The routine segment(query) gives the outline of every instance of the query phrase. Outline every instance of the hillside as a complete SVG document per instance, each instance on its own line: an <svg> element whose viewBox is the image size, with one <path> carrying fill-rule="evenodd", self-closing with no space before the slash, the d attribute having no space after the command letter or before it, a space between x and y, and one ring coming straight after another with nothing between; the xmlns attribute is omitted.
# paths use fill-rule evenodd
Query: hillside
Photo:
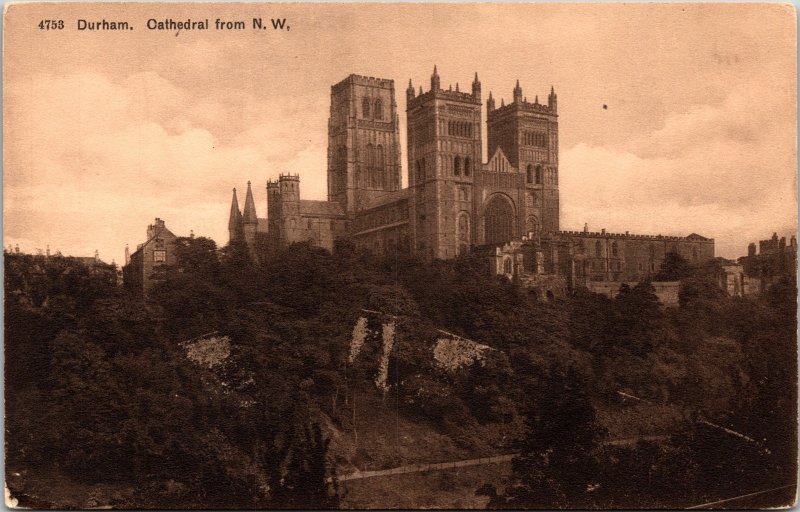
<svg viewBox="0 0 800 512"><path fill-rule="evenodd" d="M728 299L707 277L714 269L685 267L680 308L664 310L646 284L611 299L582 292L555 303L536 303L509 282L486 276L477 257L427 264L400 257L377 259L341 244L333 254L301 244L271 255L260 265L251 264L238 246L228 247L220 260L212 240L185 239L178 263L145 301L137 300L86 270L79 262L6 254L6 377L8 486L21 505L46 507L343 508L411 506L437 507L531 506L524 489L537 489L538 506L649 506L697 502L752 488L769 487L777 475L794 474L796 381L794 281L776 284L763 298ZM516 462L326 483L328 477L417 464L456 461L522 452ZM571 482L583 464L596 468L581 482ZM564 463L539 456L552 450L563 450ZM724 429L758 440L750 444Z"/></svg>

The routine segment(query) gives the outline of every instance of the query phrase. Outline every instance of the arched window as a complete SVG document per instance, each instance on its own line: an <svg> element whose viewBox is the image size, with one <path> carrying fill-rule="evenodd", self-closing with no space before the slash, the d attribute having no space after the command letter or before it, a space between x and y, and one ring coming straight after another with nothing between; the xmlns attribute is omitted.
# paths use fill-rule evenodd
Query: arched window
<svg viewBox="0 0 800 512"><path fill-rule="evenodd" d="M380 120L384 119L383 118L383 110L382 103L381 99L376 99L374 107L374 115L375 119Z"/></svg>
<svg viewBox="0 0 800 512"><path fill-rule="evenodd" d="M461 160L459 156L455 156L457 157L454 157L454 175L459 176L461 173Z"/></svg>
<svg viewBox="0 0 800 512"><path fill-rule="evenodd" d="M496 194L489 199L484 212L484 235L485 243L491 244L507 242L513 238L514 226L514 209L512 204L508 198L500 194Z"/></svg>
<svg viewBox="0 0 800 512"><path fill-rule="evenodd" d="M611 248L612 252L612 254L614 257L618 256L618 247L617 242L612 242Z"/></svg>
<svg viewBox="0 0 800 512"><path fill-rule="evenodd" d="M471 174L471 161L469 157L466 157L464 161L464 175L466 176L470 176Z"/></svg>
<svg viewBox="0 0 800 512"><path fill-rule="evenodd" d="M596 258L597 257L602 257L602 246L600 241L597 241L595 245Z"/></svg>
<svg viewBox="0 0 800 512"><path fill-rule="evenodd" d="M469 214L465 212L461 212L458 217L457 230L458 249L458 254L465 254L469 251L469 247L471 242L470 229L470 221Z"/></svg>
<svg viewBox="0 0 800 512"><path fill-rule="evenodd" d="M362 116L367 119L370 115L370 102L369 98L365 97L364 97L362 101Z"/></svg>
<svg viewBox="0 0 800 512"><path fill-rule="evenodd" d="M535 169L535 183L538 184L542 184L542 167L541 165L537 165Z"/></svg>
<svg viewBox="0 0 800 512"><path fill-rule="evenodd" d="M506 257L503 262L504 268L504 273L507 274L511 275L512 273L512 261L510 257Z"/></svg>
<svg viewBox="0 0 800 512"><path fill-rule="evenodd" d="M531 185L534 181L534 173L532 164L528 164L526 171L526 182Z"/></svg>

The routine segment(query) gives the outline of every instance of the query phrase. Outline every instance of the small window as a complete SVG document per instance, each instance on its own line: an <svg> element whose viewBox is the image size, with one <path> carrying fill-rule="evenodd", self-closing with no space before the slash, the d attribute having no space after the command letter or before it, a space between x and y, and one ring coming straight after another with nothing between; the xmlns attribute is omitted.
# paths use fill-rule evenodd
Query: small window
<svg viewBox="0 0 800 512"><path fill-rule="evenodd" d="M696 248L693 248L692 251L692 255L694 260L697 260L698 258L698 252Z"/></svg>
<svg viewBox="0 0 800 512"><path fill-rule="evenodd" d="M537 165L535 169L535 183L538 184L542 184L542 167L541 165Z"/></svg>
<svg viewBox="0 0 800 512"><path fill-rule="evenodd" d="M466 176L470 176L471 174L471 160L468 156L464 161L464 175Z"/></svg>
<svg viewBox="0 0 800 512"><path fill-rule="evenodd" d="M362 101L362 116L367 119L370 115L370 102L369 98L365 97L364 97Z"/></svg>
<svg viewBox="0 0 800 512"><path fill-rule="evenodd" d="M375 119L380 120L384 119L383 118L383 110L382 103L381 99L376 99L374 109L374 115Z"/></svg>
<svg viewBox="0 0 800 512"><path fill-rule="evenodd" d="M313 228L312 219L308 219L308 221L307 225L309 230L311 230Z"/></svg>
<svg viewBox="0 0 800 512"><path fill-rule="evenodd" d="M618 256L618 247L617 242L613 242L611 246L612 254L614 257Z"/></svg>
<svg viewBox="0 0 800 512"><path fill-rule="evenodd" d="M598 257L602 257L602 246L600 241L597 241L595 245L595 250L597 258Z"/></svg>
<svg viewBox="0 0 800 512"><path fill-rule="evenodd" d="M533 184L534 180L534 174L533 167L530 163L527 167L526 172L526 182L529 184Z"/></svg>
<svg viewBox="0 0 800 512"><path fill-rule="evenodd" d="M153 254L154 254L154 262L158 263L162 263L166 261L166 251L162 250L155 250Z"/></svg>
<svg viewBox="0 0 800 512"><path fill-rule="evenodd" d="M460 176L461 172L461 161L460 157L456 156L454 159L454 175L456 176Z"/></svg>
<svg viewBox="0 0 800 512"><path fill-rule="evenodd" d="M510 258L506 258L505 260L504 258L504 273L507 274L512 274L512 262Z"/></svg>

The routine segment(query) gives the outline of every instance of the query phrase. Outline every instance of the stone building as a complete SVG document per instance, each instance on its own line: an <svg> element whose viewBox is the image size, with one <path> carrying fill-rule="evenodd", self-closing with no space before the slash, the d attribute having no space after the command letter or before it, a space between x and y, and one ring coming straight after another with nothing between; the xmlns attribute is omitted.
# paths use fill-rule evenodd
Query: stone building
<svg viewBox="0 0 800 512"><path fill-rule="evenodd" d="M487 114L488 161L483 161L482 119L484 102L477 72L468 90L462 91L458 83L445 89L435 66L428 91L416 90L410 80L406 92L407 146L407 188L401 188L399 125L394 80L352 75L332 86L328 136L328 201L309 201L300 199L300 176L287 173L267 182L267 218L258 219L249 182L243 214L239 209L235 188L229 223L230 240L244 240L254 252L256 238L263 235L272 247L306 240L330 250L336 238L347 238L357 246L381 254L398 249L425 259L449 259L471 250L482 250L494 264L495 273L504 274L508 259L512 261L513 273L532 283L550 283L554 296L572 288L600 282L637 282L654 276L669 251L677 252L690 261L700 262L714 257L714 240L694 234L684 237L561 230L559 219L558 98L552 86L545 103L528 100L517 80L508 105L501 98L499 108L491 92L485 102Z"/></svg>
<svg viewBox="0 0 800 512"><path fill-rule="evenodd" d="M176 254L175 241L177 237L165 226L164 220L156 218L154 224L147 226L146 241L138 245L137 250L130 254L126 254L126 264L123 270L123 282L125 288L139 295L145 295L161 278L161 272L164 267L176 264Z"/></svg>

